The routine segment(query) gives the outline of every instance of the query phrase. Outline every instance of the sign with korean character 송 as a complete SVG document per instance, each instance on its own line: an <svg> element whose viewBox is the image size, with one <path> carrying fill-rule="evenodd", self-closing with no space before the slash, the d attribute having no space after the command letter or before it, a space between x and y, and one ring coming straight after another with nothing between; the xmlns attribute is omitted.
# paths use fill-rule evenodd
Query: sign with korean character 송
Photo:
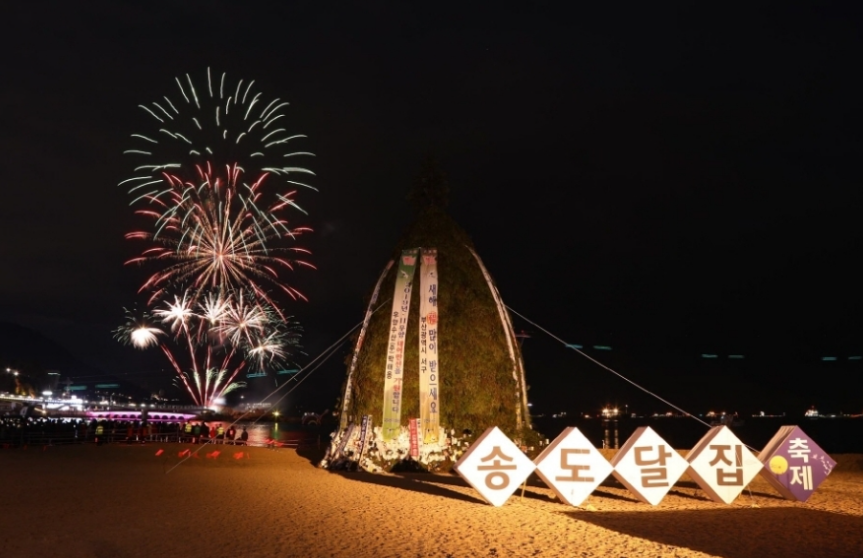
<svg viewBox="0 0 863 558"><path fill-rule="evenodd" d="M594 489L611 474L613 467L576 427L567 427L535 460L537 475L541 477L563 502L573 506L581 505Z"/></svg>
<svg viewBox="0 0 863 558"><path fill-rule="evenodd" d="M688 454L689 469L688 473L713 501L730 504L762 469L763 465L743 444L726 425L711 428L708 432Z"/></svg>
<svg viewBox="0 0 863 558"><path fill-rule="evenodd" d="M535 464L497 427L491 427L484 432L468 449L453 467L457 473L469 484L480 493L485 500L494 506L502 506L514 492L535 470Z"/></svg>
<svg viewBox="0 0 863 558"><path fill-rule="evenodd" d="M658 504L690 465L650 427L638 427L611 462L614 468L613 475L642 501L654 505Z"/></svg>
<svg viewBox="0 0 863 558"><path fill-rule="evenodd" d="M807 501L814 491L827 477L837 463L797 426L783 426L764 448L759 456L760 461L765 465L761 473L770 484L787 499L803 502Z"/></svg>

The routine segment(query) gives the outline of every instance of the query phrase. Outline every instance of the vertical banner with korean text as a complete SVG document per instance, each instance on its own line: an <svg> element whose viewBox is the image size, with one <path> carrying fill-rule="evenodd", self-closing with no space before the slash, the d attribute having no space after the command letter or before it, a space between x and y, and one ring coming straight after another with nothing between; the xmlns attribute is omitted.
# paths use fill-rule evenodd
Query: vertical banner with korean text
<svg viewBox="0 0 863 558"><path fill-rule="evenodd" d="M437 249L421 249L420 288L419 355L419 383L420 423L423 443L438 443L440 419L438 348L438 286Z"/></svg>
<svg viewBox="0 0 863 558"><path fill-rule="evenodd" d="M417 459L419 456L419 445L418 424L418 420L415 418L409 418L409 454L413 459Z"/></svg>
<svg viewBox="0 0 863 558"><path fill-rule="evenodd" d="M349 421L349 412L351 408L353 389L353 376L357 366L358 358L368 327L371 317L375 310L374 307L378 299L380 288L385 276L393 265L394 261L390 260L381 274L376 284L363 321L362 327L360 331L352 357L348 374L340 416L340 429L344 431Z"/></svg>
<svg viewBox="0 0 863 558"><path fill-rule="evenodd" d="M413 277L418 253L418 249L402 250L398 268L394 291L385 370L382 435L384 440L391 440L398 436L400 429L400 422L403 370L405 340L408 322Z"/></svg>
<svg viewBox="0 0 863 558"><path fill-rule="evenodd" d="M360 439L359 444L358 457L358 461L362 459L365 449L367 442L369 432L372 428L371 419L371 415L363 415L361 423Z"/></svg>

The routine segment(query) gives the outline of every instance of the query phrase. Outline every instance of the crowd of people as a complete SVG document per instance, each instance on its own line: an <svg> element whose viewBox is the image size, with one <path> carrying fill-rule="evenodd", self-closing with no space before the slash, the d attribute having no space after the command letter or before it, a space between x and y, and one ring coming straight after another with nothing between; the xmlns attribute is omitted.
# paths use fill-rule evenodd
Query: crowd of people
<svg viewBox="0 0 863 558"><path fill-rule="evenodd" d="M175 422L79 419L53 419L42 417L27 417L8 416L0 418L0 447L34 444L51 444L92 442L97 444L108 443L139 443L161 441L167 442L172 441L197 444L204 443L247 445L249 435L245 426L238 432L232 423L226 427L224 423L197 421Z"/></svg>
<svg viewBox="0 0 863 558"><path fill-rule="evenodd" d="M242 427L242 431L238 434L234 426L230 424L226 430L223 423L212 423L208 426L206 422L195 422L187 421L182 426L182 433L180 436L181 441L192 443L205 443L210 442L218 444L224 444L245 445L248 441L248 433L246 427Z"/></svg>

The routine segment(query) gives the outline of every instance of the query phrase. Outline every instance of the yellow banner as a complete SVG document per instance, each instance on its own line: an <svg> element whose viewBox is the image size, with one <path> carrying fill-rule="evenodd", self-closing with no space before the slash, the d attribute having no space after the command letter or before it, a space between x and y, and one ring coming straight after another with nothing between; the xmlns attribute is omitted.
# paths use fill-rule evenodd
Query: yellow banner
<svg viewBox="0 0 863 558"><path fill-rule="evenodd" d="M438 352L438 326L439 322L438 303L437 249L424 249L421 251L420 290L419 355L420 423L423 443L437 443L439 438L440 414L440 406Z"/></svg>
<svg viewBox="0 0 863 558"><path fill-rule="evenodd" d="M399 263L394 292L385 369L382 435L384 440L391 440L398 436L400 429L400 420L405 338L407 329L410 306L410 298L415 267L419 249L403 250Z"/></svg>

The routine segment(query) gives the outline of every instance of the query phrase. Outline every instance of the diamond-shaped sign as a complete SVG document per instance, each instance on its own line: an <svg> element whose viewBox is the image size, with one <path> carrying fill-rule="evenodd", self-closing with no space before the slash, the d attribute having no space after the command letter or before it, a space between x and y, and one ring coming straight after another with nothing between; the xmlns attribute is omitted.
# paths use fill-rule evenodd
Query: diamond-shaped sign
<svg viewBox="0 0 863 558"><path fill-rule="evenodd" d="M689 475L696 481L712 500L729 504L735 499L764 466L726 426L717 426L710 429L707 433L689 453L687 457L689 464Z"/></svg>
<svg viewBox="0 0 863 558"><path fill-rule="evenodd" d="M536 472L557 495L561 500L572 506L579 506L599 484L611 474L613 468L610 464L576 427L567 427L535 460Z"/></svg>
<svg viewBox="0 0 863 558"><path fill-rule="evenodd" d="M502 506L513 493L528 477L536 469L534 464L498 427L492 427L487 430L471 445L454 466L457 473L482 495L484 499L494 506Z"/></svg>
<svg viewBox="0 0 863 558"><path fill-rule="evenodd" d="M805 502L819 485L825 480L837 463L797 426L783 426L760 453L759 458L764 465L761 475L787 499Z"/></svg>
<svg viewBox="0 0 863 558"><path fill-rule="evenodd" d="M687 469L689 464L651 428L646 426L637 428L611 462L614 467L613 475L642 501L654 505L658 504Z"/></svg>

